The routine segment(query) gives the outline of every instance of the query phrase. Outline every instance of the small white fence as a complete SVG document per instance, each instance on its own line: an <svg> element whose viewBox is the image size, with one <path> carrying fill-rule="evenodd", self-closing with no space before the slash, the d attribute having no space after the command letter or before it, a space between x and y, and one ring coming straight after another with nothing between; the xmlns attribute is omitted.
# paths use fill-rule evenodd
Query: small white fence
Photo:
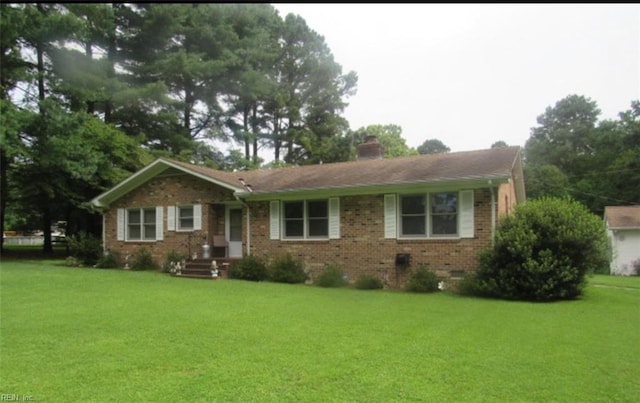
<svg viewBox="0 0 640 403"><path fill-rule="evenodd" d="M44 236L6 236L3 241L4 245L44 245Z"/></svg>

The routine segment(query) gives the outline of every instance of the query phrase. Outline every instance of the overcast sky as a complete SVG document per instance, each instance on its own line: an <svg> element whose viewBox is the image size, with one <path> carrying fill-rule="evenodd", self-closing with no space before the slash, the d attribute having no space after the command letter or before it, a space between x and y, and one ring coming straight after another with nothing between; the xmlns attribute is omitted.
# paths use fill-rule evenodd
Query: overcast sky
<svg viewBox="0 0 640 403"><path fill-rule="evenodd" d="M350 104L344 113L353 130L372 124L397 124L410 147L417 147L427 139L437 138L455 151L489 148L495 141L502 140L511 145L525 145L538 116L561 99L572 94L582 95L596 101L602 112L600 119L616 118L618 113L629 109L632 100L640 99L640 5L532 5L408 4L364 5L343 4L275 4L282 17L291 12L303 17L311 29L322 35L344 73L354 71L359 75L357 94L347 100Z"/></svg>

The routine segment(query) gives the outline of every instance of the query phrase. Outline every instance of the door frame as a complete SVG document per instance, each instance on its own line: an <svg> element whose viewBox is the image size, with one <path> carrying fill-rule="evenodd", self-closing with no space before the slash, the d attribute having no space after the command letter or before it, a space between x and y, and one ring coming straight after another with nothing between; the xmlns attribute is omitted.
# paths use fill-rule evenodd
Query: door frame
<svg viewBox="0 0 640 403"><path fill-rule="evenodd" d="M233 258L241 258L243 255L243 227L243 206L237 202L232 204L227 204L225 210L225 235L228 245L228 257ZM231 241L231 210L239 210L240 224L240 241Z"/></svg>

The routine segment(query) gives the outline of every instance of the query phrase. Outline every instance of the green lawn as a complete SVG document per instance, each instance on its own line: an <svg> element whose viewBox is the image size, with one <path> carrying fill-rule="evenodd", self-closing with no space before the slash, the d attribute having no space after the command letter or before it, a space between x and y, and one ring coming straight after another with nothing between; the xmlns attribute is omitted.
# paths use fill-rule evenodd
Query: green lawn
<svg viewBox="0 0 640 403"><path fill-rule="evenodd" d="M430 294L321 288L308 286L223 280L213 281L174 278L155 272L66 268L58 261L3 261L0 273L1 298L0 393L30 396L35 401L260 401L352 401L375 402L403 401L496 402L636 402L640 393L640 284L637 278L616 278L614 284L605 276L594 276L582 300L542 304L473 299L446 293Z"/></svg>

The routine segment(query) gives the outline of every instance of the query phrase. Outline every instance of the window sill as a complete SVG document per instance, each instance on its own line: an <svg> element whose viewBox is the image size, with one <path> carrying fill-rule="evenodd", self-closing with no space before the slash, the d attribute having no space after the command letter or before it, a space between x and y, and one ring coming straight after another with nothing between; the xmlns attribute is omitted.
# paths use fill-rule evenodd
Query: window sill
<svg viewBox="0 0 640 403"><path fill-rule="evenodd" d="M282 241L287 242L327 242L331 239L327 238L281 238L278 240Z"/></svg>
<svg viewBox="0 0 640 403"><path fill-rule="evenodd" d="M406 242L421 241L439 241L437 242L444 241L453 241L451 242L459 241L464 238L458 236L452 236L448 237L399 237L395 239L398 241Z"/></svg>

